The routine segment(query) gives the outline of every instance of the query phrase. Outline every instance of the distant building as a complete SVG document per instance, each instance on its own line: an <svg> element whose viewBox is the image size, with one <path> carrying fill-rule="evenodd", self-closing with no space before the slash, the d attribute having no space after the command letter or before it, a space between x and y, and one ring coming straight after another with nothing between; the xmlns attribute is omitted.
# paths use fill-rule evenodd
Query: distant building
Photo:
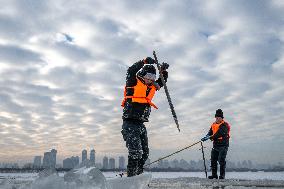
<svg viewBox="0 0 284 189"><path fill-rule="evenodd" d="M0 163L0 168L11 168L18 169L19 167L20 166L16 163L2 163L1 165Z"/></svg>
<svg viewBox="0 0 284 189"><path fill-rule="evenodd" d="M46 168L50 168L51 166L51 162L50 164L51 160L51 152L46 152L44 153L43 162L43 167Z"/></svg>
<svg viewBox="0 0 284 189"><path fill-rule="evenodd" d="M82 152L82 163L86 162L87 160L87 150L84 149Z"/></svg>
<svg viewBox="0 0 284 189"><path fill-rule="evenodd" d="M253 164L251 160L248 160L248 168L253 169Z"/></svg>
<svg viewBox="0 0 284 189"><path fill-rule="evenodd" d="M164 160L163 164L163 168L169 168L170 166L170 164L168 160Z"/></svg>
<svg viewBox="0 0 284 189"><path fill-rule="evenodd" d="M54 167L56 166L56 160L57 150L53 149L51 151L51 166Z"/></svg>
<svg viewBox="0 0 284 189"><path fill-rule="evenodd" d="M183 169L189 169L190 168L190 164L186 161L187 160L181 159L179 163L179 167ZM166 166L165 168L167 168Z"/></svg>
<svg viewBox="0 0 284 189"><path fill-rule="evenodd" d="M100 163L95 163L95 167L99 169L102 169L103 167L104 166Z"/></svg>
<svg viewBox="0 0 284 189"><path fill-rule="evenodd" d="M119 159L119 169L125 169L125 158L122 156L120 156Z"/></svg>
<svg viewBox="0 0 284 189"><path fill-rule="evenodd" d="M33 167L33 163L27 163L23 165L23 168L28 169L32 169Z"/></svg>
<svg viewBox="0 0 284 189"><path fill-rule="evenodd" d="M169 165L169 161L167 160L159 160L157 163L157 168L158 168L162 169L167 167ZM146 165L146 164L145 163L145 165Z"/></svg>
<svg viewBox="0 0 284 189"><path fill-rule="evenodd" d="M148 158L145 163L145 165L146 165L150 164L151 160ZM149 168L153 167L151 166L151 165L147 167Z"/></svg>
<svg viewBox="0 0 284 189"><path fill-rule="evenodd" d="M228 161L226 163L226 167L228 168L235 169L236 168L236 164L234 162Z"/></svg>
<svg viewBox="0 0 284 189"><path fill-rule="evenodd" d="M171 162L171 166L174 168L179 168L179 161L176 159L175 159Z"/></svg>
<svg viewBox="0 0 284 189"><path fill-rule="evenodd" d="M197 169L201 170L204 169L204 161L202 160L198 160L197 165Z"/></svg>
<svg viewBox="0 0 284 189"><path fill-rule="evenodd" d="M237 163L237 168L242 168L242 166L239 160Z"/></svg>
<svg viewBox="0 0 284 189"><path fill-rule="evenodd" d="M72 156L71 158L67 158L63 160L63 168L70 169L72 169L79 165L79 158L77 155L76 157Z"/></svg>
<svg viewBox="0 0 284 189"><path fill-rule="evenodd" d="M248 168L248 162L245 160L243 160L242 163L242 168Z"/></svg>
<svg viewBox="0 0 284 189"><path fill-rule="evenodd" d="M109 169L115 169L115 159L114 158L110 158L109 161Z"/></svg>
<svg viewBox="0 0 284 189"><path fill-rule="evenodd" d="M103 159L103 169L109 169L109 167L108 162L109 164L108 158L106 155Z"/></svg>
<svg viewBox="0 0 284 189"><path fill-rule="evenodd" d="M33 167L36 168L40 168L41 166L41 156L35 156L34 159Z"/></svg>
<svg viewBox="0 0 284 189"><path fill-rule="evenodd" d="M157 163L157 167L159 168L163 168L164 167L163 163L164 165L163 160L159 160Z"/></svg>
<svg viewBox="0 0 284 189"><path fill-rule="evenodd" d="M93 148L90 152L90 161L91 165L95 165L95 151Z"/></svg>
<svg viewBox="0 0 284 189"><path fill-rule="evenodd" d="M54 149L52 149L51 152L46 152L44 153L43 162L43 167L46 168L55 168L56 162L56 157L57 151Z"/></svg>

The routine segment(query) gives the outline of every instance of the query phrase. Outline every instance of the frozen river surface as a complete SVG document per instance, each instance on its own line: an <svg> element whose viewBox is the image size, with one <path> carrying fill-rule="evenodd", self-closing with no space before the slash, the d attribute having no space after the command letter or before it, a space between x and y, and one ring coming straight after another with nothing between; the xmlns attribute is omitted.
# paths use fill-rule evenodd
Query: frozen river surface
<svg viewBox="0 0 284 189"><path fill-rule="evenodd" d="M201 172L152 172L152 180L147 187L148 189L152 188L175 189L181 188L182 189L188 188L189 189L206 188L211 189L220 189L218 188L227 189L235 188L238 189L275 189L284 188L284 172L227 172L227 179L219 181L220 180L211 180L205 179L205 174ZM26 187L27 184L32 182L38 178L38 173L0 173L0 189L36 189L32 188ZM111 172L104 172L103 174L107 179L111 178L116 177L117 173ZM66 189L58 185L58 188L55 184L51 189ZM83 188L81 189L90 189L88 188ZM61 173L60 176L64 176Z"/></svg>

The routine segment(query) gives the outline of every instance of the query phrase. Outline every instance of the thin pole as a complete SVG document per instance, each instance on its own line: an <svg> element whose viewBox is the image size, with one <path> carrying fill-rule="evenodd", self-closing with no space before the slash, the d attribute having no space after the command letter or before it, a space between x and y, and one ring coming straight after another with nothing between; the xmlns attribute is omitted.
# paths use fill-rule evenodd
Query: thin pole
<svg viewBox="0 0 284 189"><path fill-rule="evenodd" d="M201 146L202 153L204 165L204 169L206 177L207 179L207 171L205 159L204 150L203 143L201 140L201 144L200 142Z"/></svg>
<svg viewBox="0 0 284 189"><path fill-rule="evenodd" d="M163 75L160 64L159 63L157 58L156 53L154 50L153 53L155 60L156 63L158 68L161 80L163 84L163 88L164 87L167 98L172 114L177 127L179 132L180 132L179 124L178 121L176 113L174 109L174 107L172 103L171 97L170 97L168 89L164 78Z"/></svg>

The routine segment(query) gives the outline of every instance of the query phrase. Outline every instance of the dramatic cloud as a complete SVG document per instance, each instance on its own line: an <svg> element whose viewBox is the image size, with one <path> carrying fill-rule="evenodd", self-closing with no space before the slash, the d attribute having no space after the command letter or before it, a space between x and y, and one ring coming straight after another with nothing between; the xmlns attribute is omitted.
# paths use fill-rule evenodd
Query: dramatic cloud
<svg viewBox="0 0 284 189"><path fill-rule="evenodd" d="M283 49L284 33L283 17L284 5L281 0L267 1L257 0L228 2L223 0L213 1L135 1L59 1L14 0L1 2L0 19L0 118L0 161L15 161L21 158L27 160L52 148L57 148L60 158L79 154L83 148L95 148L99 156L109 154L115 156L127 153L120 131L122 122L121 117L122 111L120 104L123 97L126 69L135 62L152 55L152 51L156 49L159 60L170 63L168 85L181 127L181 133L177 132L163 89L159 92L154 100L160 109L152 111L150 123L146 123L149 136L151 159L155 159L197 141L206 134L214 118L215 109L223 108L225 117L232 125L232 134L229 158L236 161L248 159L260 162L284 162L283 144L284 104L284 53ZM198 147L181 154L175 158L201 159ZM207 142L207 155L208 159L211 144Z"/></svg>

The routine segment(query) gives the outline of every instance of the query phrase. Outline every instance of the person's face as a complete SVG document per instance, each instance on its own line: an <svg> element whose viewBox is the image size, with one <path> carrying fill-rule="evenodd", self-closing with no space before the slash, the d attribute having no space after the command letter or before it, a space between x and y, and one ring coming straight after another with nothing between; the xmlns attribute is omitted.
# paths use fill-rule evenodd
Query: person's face
<svg viewBox="0 0 284 189"><path fill-rule="evenodd" d="M154 81L150 79L146 78L144 78L145 84L148 85L152 84Z"/></svg>
<svg viewBox="0 0 284 189"><path fill-rule="evenodd" d="M216 119L216 123L218 123L222 122L223 118L221 117L215 117Z"/></svg>

